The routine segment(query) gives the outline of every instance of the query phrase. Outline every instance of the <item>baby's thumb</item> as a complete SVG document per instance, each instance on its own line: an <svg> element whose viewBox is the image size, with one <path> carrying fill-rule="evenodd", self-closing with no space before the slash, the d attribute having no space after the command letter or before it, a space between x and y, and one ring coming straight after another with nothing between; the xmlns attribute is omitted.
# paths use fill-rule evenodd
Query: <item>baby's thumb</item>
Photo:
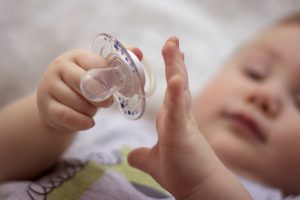
<svg viewBox="0 0 300 200"><path fill-rule="evenodd" d="M141 170L151 175L153 171L153 162L152 164L149 160L149 150L151 149L147 148L143 147L144 148L139 148L132 150L128 156L128 162L131 166Z"/></svg>

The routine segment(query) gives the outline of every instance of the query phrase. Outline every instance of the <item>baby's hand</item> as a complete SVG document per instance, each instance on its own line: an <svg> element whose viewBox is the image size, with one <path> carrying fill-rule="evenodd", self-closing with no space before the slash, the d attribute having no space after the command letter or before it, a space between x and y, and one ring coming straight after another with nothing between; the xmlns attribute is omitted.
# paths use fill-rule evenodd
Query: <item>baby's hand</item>
<svg viewBox="0 0 300 200"><path fill-rule="evenodd" d="M150 149L146 148L140 148L133 151L129 156L128 160L131 165L140 169L148 173L166 189L178 199L182 199L194 195L192 194L202 187L202 183L212 174L214 170L220 166L220 162L202 135L192 114L191 109L191 97L188 85L188 80L186 68L184 62L184 56L179 49L179 40L175 37L171 37L166 42L162 51L165 63L165 67L167 86L164 102L157 119L158 143Z"/></svg>
<svg viewBox="0 0 300 200"><path fill-rule="evenodd" d="M94 126L94 122L93 117L97 111L97 107L107 107L111 105L113 101L112 97L102 102L98 103L90 102L83 97L81 93L79 84L81 79L86 72L88 70L95 67L103 67L107 66L105 60L95 53L87 50L77 49L66 53L58 57L52 62L51 62L43 76L37 92L37 102L41 117L46 124L55 129L66 131L76 131L88 129ZM142 54L140 50L136 48L131 48L130 50L137 55L140 60L142 59Z"/></svg>

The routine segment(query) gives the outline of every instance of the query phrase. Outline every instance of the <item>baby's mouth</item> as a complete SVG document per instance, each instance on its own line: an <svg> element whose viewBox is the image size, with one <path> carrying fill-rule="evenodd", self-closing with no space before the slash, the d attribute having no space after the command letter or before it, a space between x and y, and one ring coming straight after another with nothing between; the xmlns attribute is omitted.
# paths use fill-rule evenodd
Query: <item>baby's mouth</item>
<svg viewBox="0 0 300 200"><path fill-rule="evenodd" d="M255 138L262 142L266 142L266 137L261 130L261 129L258 124L253 117L244 113L226 113L225 116L230 120L230 124L232 128L233 128L244 135L249 136L253 138Z"/></svg>

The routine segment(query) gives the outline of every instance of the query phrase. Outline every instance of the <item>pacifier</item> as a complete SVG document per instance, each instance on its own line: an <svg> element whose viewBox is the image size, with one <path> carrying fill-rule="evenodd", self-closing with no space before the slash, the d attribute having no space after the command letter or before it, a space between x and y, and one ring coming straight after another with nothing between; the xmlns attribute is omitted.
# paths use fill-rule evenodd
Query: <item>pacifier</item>
<svg viewBox="0 0 300 200"><path fill-rule="evenodd" d="M145 99L153 94L155 87L155 79L153 74L147 66L148 65L143 65L135 55L135 54L128 50L116 39L110 35L101 32L95 40L93 44L92 49L103 58L107 60L108 66L104 67L93 68L87 71L80 81L80 88L84 97L90 101L95 102L101 102L113 95L118 104L121 114L127 118L135 120L140 118L143 114L145 110ZM147 90L144 89L148 86Z"/></svg>

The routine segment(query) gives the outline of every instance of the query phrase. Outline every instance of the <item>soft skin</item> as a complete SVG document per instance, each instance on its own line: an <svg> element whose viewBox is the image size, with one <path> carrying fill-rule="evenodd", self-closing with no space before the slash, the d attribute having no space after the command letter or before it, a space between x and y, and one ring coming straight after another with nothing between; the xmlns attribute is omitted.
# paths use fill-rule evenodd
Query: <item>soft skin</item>
<svg viewBox="0 0 300 200"><path fill-rule="evenodd" d="M167 85L164 101L157 118L158 143L151 148L142 148L134 150L129 156L128 160L131 165L140 169L150 174L158 182L178 199L194 200L207 199L231 199L251 199L248 193L239 182L227 169L219 160L203 136L198 127L195 119L191 111L191 97L188 85L188 79L183 54L179 48L179 40L175 37L171 37L166 42L163 48L162 52L165 64L165 70Z"/></svg>
<svg viewBox="0 0 300 200"><path fill-rule="evenodd" d="M79 84L81 78L86 71L94 67L105 67L106 63L100 56L93 52L81 49L75 49L59 56L50 63L45 72L42 78L36 93L30 96L15 101L0 109L0 164L0 183L11 180L30 179L37 177L53 166L68 146L72 143L73 139L78 131L90 128L94 125L93 117L99 107L106 107L110 106L112 102L112 98L100 103L95 104L84 99L80 93ZM136 48L129 48L141 61L142 57L142 52Z"/></svg>
<svg viewBox="0 0 300 200"><path fill-rule="evenodd" d="M197 98L193 107L198 125L205 137L221 160L237 174L283 190L285 194L300 194L300 133L300 59L299 55L300 49L300 26L296 24L286 24L276 26L265 32L249 44L240 49L224 66L207 85Z"/></svg>

